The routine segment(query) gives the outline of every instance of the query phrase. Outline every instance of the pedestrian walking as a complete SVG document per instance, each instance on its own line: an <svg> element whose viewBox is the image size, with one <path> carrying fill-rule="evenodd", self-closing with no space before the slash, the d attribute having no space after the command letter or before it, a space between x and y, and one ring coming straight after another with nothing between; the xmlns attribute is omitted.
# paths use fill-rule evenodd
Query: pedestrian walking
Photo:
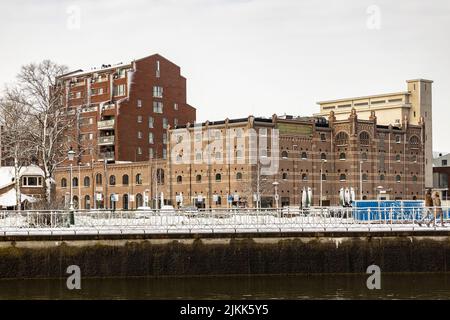
<svg viewBox="0 0 450 320"><path fill-rule="evenodd" d="M421 227L423 222L424 224L426 220L429 219L427 225L429 228L431 221L433 221L434 214L433 213L433 202L431 189L428 189L426 194L425 197L425 207L423 213L422 218L418 223Z"/></svg>
<svg viewBox="0 0 450 320"><path fill-rule="evenodd" d="M443 211L441 205L441 200L439 196L439 193L436 192L435 194L434 201L434 226L436 225L436 221L439 216L441 221L441 226L445 226L444 221Z"/></svg>

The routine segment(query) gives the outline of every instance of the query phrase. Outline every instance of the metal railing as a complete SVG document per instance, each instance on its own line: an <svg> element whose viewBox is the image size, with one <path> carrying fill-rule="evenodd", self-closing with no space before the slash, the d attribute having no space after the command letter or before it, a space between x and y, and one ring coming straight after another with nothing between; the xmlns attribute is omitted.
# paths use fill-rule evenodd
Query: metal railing
<svg viewBox="0 0 450 320"><path fill-rule="evenodd" d="M388 208L381 210L368 210L364 212L359 211L354 208L323 208L304 209L218 209L197 211L193 210L147 210L143 211L83 210L75 210L75 223L70 225L70 212L66 210L60 211L0 211L0 236L46 234L50 235L67 234L125 234L194 233L283 232L364 231L405 231L434 230L450 230L450 228L441 227L439 216L435 224L427 226L435 212L435 208L409 208L405 210L394 208ZM450 222L449 207L443 209L444 222ZM429 212L430 216L426 217Z"/></svg>

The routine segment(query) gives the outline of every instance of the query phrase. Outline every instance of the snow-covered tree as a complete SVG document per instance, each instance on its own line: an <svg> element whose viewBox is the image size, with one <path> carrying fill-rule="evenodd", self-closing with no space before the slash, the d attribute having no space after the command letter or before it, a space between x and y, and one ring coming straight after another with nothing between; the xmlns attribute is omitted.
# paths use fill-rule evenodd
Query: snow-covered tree
<svg viewBox="0 0 450 320"><path fill-rule="evenodd" d="M16 200L16 206L17 210L21 210L20 172L23 166L29 165L37 157L37 149L34 143L33 136L31 133L32 121L31 121L27 106L19 102L20 100L17 96L18 92L14 90L7 90L5 96L0 101L0 109L1 141L2 148L1 159L5 164L14 166L14 176Z"/></svg>
<svg viewBox="0 0 450 320"><path fill-rule="evenodd" d="M14 97L18 103L25 105L30 116L32 118L31 123L30 132L33 136L34 142L38 151L38 160L45 174L45 196L48 203L52 202L52 188L54 171L59 164L63 162L68 148L66 144L65 134L72 126L76 118L69 116L64 104L65 88L63 84L58 83L58 77L67 73L67 67L55 63L49 60L45 60L40 63L32 63L22 67L17 77L17 92L20 94Z"/></svg>

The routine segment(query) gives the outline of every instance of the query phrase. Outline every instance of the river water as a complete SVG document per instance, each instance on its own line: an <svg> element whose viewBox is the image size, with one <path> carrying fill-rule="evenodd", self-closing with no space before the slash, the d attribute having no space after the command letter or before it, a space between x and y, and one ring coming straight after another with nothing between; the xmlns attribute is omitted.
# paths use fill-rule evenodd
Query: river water
<svg viewBox="0 0 450 320"><path fill-rule="evenodd" d="M381 290L369 290L366 285L367 275L324 275L246 276L162 278L120 278L82 279L80 291L71 291L67 289L65 280L56 279L34 280L0 280L0 299L196 299L348 299L450 299L450 274L383 274L381 278Z"/></svg>

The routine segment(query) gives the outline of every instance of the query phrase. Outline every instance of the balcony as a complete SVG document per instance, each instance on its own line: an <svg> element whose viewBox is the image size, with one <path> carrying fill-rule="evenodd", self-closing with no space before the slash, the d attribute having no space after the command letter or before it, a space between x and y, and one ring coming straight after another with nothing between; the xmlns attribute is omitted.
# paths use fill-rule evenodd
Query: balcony
<svg viewBox="0 0 450 320"><path fill-rule="evenodd" d="M99 154L99 160L104 161L106 159L108 161L114 161L115 159L115 152L113 151L109 151L111 152L104 152Z"/></svg>
<svg viewBox="0 0 450 320"><path fill-rule="evenodd" d="M98 124L98 129L101 130L109 130L114 129L115 125L115 120L113 119L109 120L99 121Z"/></svg>
<svg viewBox="0 0 450 320"><path fill-rule="evenodd" d="M99 137L99 140L98 145L101 146L114 145L115 140L115 136L102 136L104 137Z"/></svg>

